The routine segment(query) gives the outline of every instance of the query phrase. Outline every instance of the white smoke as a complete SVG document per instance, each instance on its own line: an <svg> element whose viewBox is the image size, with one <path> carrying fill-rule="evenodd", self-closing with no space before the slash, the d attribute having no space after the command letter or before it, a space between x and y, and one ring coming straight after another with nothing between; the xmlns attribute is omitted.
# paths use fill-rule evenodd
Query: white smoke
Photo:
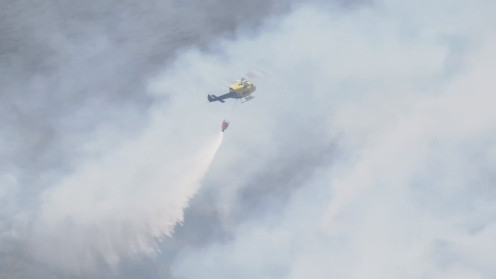
<svg viewBox="0 0 496 279"><path fill-rule="evenodd" d="M258 136L269 138L268 144L277 145L282 138L289 137L294 140L296 149L305 149L309 134L301 126L308 119L316 120L305 124L322 131L321 136L339 146L333 164L316 169L314 177L303 184L282 212L274 212L278 207L267 208L264 218L247 221L236 228L233 241L207 247L198 251L184 253L173 268L176 275L189 278L495 278L494 255L495 221L494 215L496 194L494 184L496 121L493 73L496 63L494 5L491 1L478 1L469 4L463 1L417 2L378 1L375 5L344 14L321 7L303 6L258 37L229 44L226 51L234 57L251 50L251 59L273 65L273 82L258 84L257 117L267 128L249 127ZM258 169L254 167L231 175L230 184L248 179ZM248 133L245 138L254 150L267 146ZM226 199L220 207L227 212L236 208L235 200ZM253 158L252 164L269 161L270 149L267 155ZM267 183L266 187L281 187Z"/></svg>
<svg viewBox="0 0 496 279"><path fill-rule="evenodd" d="M70 270L88 271L103 264L115 267L123 258L157 254L158 241L172 234L175 226L183 221L183 211L198 189L215 155L211 175L218 182L219 204L211 205L227 218L236 208L239 190L247 181L284 160L276 150L288 147L287 156L315 149L308 137L320 137L320 142L339 146L331 166L323 165L293 194L287 207L278 212L276 207L248 209L266 211L263 217L228 229L236 235L232 241L195 250L183 251L173 269L177 275L188 278L444 278L494 278L494 213L495 120L492 76L495 64L493 2L477 1L468 4L462 1L421 2L415 1L381 1L344 14L325 6L302 5L284 19L268 22L260 35L239 36L233 41L222 41L214 46L219 53L211 55L197 51L184 51L166 73L150 83L148 92L167 101L150 108L148 126L134 138L117 139L103 128L86 147L94 157L80 163L73 172L43 194L40 211L34 220L31 244L39 258ZM216 138L222 120L233 104L207 103L206 94L216 93L218 80L231 80L243 75L254 64L274 73L270 79L258 81L254 101L235 109L222 151L216 154L222 138ZM14 191L16 180L1 178L10 184L1 189ZM263 176L260 180L264 187L286 187L263 181ZM305 162L290 171L297 173Z"/></svg>

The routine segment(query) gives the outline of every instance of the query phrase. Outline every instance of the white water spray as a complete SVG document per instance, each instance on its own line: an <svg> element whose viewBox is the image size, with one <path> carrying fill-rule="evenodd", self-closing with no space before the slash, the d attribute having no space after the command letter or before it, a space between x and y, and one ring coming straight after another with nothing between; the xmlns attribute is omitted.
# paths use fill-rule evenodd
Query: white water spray
<svg viewBox="0 0 496 279"><path fill-rule="evenodd" d="M191 137L188 129L177 132L174 137L169 136L176 126L171 126L162 118L158 118L140 139L127 143L110 152L103 158L86 163L50 191L44 194L39 218L35 224L36 234L32 240L34 251L43 261L63 267L69 271L84 272L104 264L115 268L124 256L155 255L158 251L158 240L172 235L175 225L183 221L183 211L201 186L201 182L213 161L223 139L223 133Z"/></svg>

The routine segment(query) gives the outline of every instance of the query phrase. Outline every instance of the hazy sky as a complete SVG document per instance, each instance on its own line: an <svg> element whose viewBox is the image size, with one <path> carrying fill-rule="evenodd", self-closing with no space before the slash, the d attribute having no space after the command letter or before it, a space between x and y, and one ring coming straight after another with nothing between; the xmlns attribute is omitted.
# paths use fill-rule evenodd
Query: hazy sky
<svg viewBox="0 0 496 279"><path fill-rule="evenodd" d="M365 2L242 1L235 4L220 0L183 4L179 1L127 1L118 5L110 1L76 2L21 1L1 4L0 49L2 100L0 187L0 278L15 278L375 278L496 278L496 213L496 118L494 93L496 6L492 1L381 1ZM225 104L207 102L206 94L226 92L228 84L251 71L257 72L255 99L243 104L229 99ZM223 137L219 129L223 118L232 122Z"/></svg>

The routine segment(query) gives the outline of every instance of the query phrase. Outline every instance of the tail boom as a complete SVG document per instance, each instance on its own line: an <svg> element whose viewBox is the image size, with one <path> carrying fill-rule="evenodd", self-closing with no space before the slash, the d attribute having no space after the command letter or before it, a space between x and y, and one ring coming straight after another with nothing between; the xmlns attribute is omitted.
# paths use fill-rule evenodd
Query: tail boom
<svg viewBox="0 0 496 279"><path fill-rule="evenodd" d="M227 98L232 98L232 97L231 93L227 93L227 94L222 95L218 97L219 96L213 95L208 95L208 101L211 102L218 101L222 103L226 102L223 100Z"/></svg>

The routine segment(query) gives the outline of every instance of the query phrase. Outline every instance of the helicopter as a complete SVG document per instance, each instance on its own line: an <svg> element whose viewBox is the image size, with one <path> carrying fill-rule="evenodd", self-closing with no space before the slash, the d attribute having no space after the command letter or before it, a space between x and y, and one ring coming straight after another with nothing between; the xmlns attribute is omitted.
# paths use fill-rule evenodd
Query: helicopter
<svg viewBox="0 0 496 279"><path fill-rule="evenodd" d="M224 103L224 100L230 98L238 99L242 99L242 102L246 102L254 98L251 94L256 90L256 86L251 82L242 77L240 81L233 84L229 87L229 93L227 93L217 97L216 95L208 95L209 102L218 101Z"/></svg>

